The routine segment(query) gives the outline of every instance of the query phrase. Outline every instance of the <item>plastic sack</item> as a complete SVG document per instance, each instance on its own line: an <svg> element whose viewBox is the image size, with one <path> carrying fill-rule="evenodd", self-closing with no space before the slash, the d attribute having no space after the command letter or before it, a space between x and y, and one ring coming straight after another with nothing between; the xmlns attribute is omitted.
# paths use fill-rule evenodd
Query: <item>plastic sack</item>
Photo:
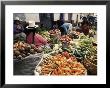
<svg viewBox="0 0 110 88"><path fill-rule="evenodd" d="M14 65L13 69L14 67L14 75L34 75L34 71L36 66L38 65L36 64L40 64L38 63L42 60L43 56L43 53L39 53L32 55L28 56L25 58L21 60L15 59L14 60L13 67Z"/></svg>

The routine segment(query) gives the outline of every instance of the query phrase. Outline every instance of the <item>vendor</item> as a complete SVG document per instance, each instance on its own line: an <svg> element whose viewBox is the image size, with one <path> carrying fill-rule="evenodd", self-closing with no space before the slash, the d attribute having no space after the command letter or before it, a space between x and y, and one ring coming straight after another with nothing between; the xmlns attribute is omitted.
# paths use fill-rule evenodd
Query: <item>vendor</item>
<svg viewBox="0 0 110 88"><path fill-rule="evenodd" d="M35 33L35 34L32 32L29 33L27 37L27 43L32 44L33 42L33 38L34 40L34 45L35 43L36 47L39 47L47 44L47 40L40 35L36 30ZM34 27L38 27L38 26L37 24L36 26L34 21L30 23L29 24L27 31L28 30L32 30L32 28L35 29ZM31 29L28 28L31 27ZM34 34L34 38L33 36ZM34 22L34 23L33 24L33 22ZM37 31L37 28L36 29Z"/></svg>
<svg viewBox="0 0 110 88"><path fill-rule="evenodd" d="M90 26L89 22L87 20L83 20L81 27L81 29L84 34L84 35L88 35L89 34Z"/></svg>
<svg viewBox="0 0 110 88"><path fill-rule="evenodd" d="M14 40L19 41L17 40L25 41L26 39L26 34L22 31L24 31L24 29L22 25L21 23L20 25L20 21L18 17L16 17L14 21L14 26L13 24L14 28L13 27L14 31Z"/></svg>
<svg viewBox="0 0 110 88"><path fill-rule="evenodd" d="M73 27L72 27L72 24L71 23L64 23L62 22L60 23L58 22L57 24L59 25L59 30L61 31L61 35L66 35L71 32ZM59 24L60 24L60 25Z"/></svg>

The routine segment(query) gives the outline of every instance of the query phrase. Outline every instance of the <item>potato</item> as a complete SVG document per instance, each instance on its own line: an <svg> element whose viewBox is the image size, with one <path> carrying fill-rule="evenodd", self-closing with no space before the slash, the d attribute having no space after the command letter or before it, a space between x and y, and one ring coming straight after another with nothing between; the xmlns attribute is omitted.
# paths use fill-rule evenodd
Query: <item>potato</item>
<svg viewBox="0 0 110 88"><path fill-rule="evenodd" d="M14 51L15 56L19 56L20 54L20 52L16 50L17 51Z"/></svg>
<svg viewBox="0 0 110 88"><path fill-rule="evenodd" d="M14 56L13 55L13 59L16 59L18 57Z"/></svg>
<svg viewBox="0 0 110 88"><path fill-rule="evenodd" d="M26 54L22 54L22 57L26 57Z"/></svg>
<svg viewBox="0 0 110 88"><path fill-rule="evenodd" d="M27 53L28 57L30 54L31 53Z"/></svg>
<svg viewBox="0 0 110 88"><path fill-rule="evenodd" d="M17 49L15 48L13 49L14 53Z"/></svg>
<svg viewBox="0 0 110 88"><path fill-rule="evenodd" d="M35 53L34 49L30 49L30 53L33 54Z"/></svg>
<svg viewBox="0 0 110 88"><path fill-rule="evenodd" d="M22 47L18 50L21 52L25 51L25 48Z"/></svg>
<svg viewBox="0 0 110 88"><path fill-rule="evenodd" d="M31 44L31 48L34 49L36 46L33 44Z"/></svg>
<svg viewBox="0 0 110 88"><path fill-rule="evenodd" d="M16 58L21 59L22 59L22 56L20 55Z"/></svg>
<svg viewBox="0 0 110 88"><path fill-rule="evenodd" d="M36 51L38 52L36 53L40 53L44 50L40 47L39 48L38 47Z"/></svg>
<svg viewBox="0 0 110 88"><path fill-rule="evenodd" d="M31 47L30 46L26 46L25 49L26 52L30 52Z"/></svg>

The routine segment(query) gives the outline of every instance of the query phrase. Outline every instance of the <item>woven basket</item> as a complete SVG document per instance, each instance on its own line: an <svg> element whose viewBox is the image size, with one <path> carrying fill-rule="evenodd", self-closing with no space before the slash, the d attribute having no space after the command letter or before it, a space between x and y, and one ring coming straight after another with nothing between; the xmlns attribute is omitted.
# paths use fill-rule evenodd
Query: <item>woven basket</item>
<svg viewBox="0 0 110 88"><path fill-rule="evenodd" d="M89 59L85 59L84 58L83 63L85 67L90 73L92 75L97 75L97 65L94 64L89 61Z"/></svg>
<svg viewBox="0 0 110 88"><path fill-rule="evenodd" d="M43 57L43 53L39 53L32 55L28 56L21 60L17 59L14 59L13 63L14 65L13 64L14 72L13 70L15 76L16 75L34 75L34 71L36 66L41 60Z"/></svg>

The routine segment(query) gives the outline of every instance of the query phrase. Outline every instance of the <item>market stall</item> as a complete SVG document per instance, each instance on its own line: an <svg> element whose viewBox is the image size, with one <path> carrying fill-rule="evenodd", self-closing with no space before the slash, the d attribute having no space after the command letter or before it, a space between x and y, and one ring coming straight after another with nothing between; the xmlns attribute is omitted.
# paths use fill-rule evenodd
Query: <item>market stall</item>
<svg viewBox="0 0 110 88"><path fill-rule="evenodd" d="M14 61L22 62L23 60L26 66L27 63L31 63L27 68L33 67L32 68L30 71L34 72L33 75L58 75L56 76L65 75L96 75L97 73L97 43L96 34L96 30L91 27L93 37L88 34L89 35L84 35L84 33L83 32L79 32L75 30L73 30L66 35L61 35L61 31L57 28L58 29L49 29L44 27L40 27L36 29L36 31L35 35L38 34L40 35L48 41L44 44L39 46L36 46L36 43L30 44L26 43L26 41L19 41L15 43L14 44L13 49L14 47ZM28 59L29 56L31 59L24 61L24 60ZM17 67L22 66L19 64L15 64L20 66ZM30 60L34 60L33 62ZM32 64L33 64L35 65L32 66ZM40 58L35 58L38 57ZM25 73L27 74L26 71ZM95 34L95 38L94 36ZM19 60L21 61L18 61ZM23 68L22 69L23 71Z"/></svg>

